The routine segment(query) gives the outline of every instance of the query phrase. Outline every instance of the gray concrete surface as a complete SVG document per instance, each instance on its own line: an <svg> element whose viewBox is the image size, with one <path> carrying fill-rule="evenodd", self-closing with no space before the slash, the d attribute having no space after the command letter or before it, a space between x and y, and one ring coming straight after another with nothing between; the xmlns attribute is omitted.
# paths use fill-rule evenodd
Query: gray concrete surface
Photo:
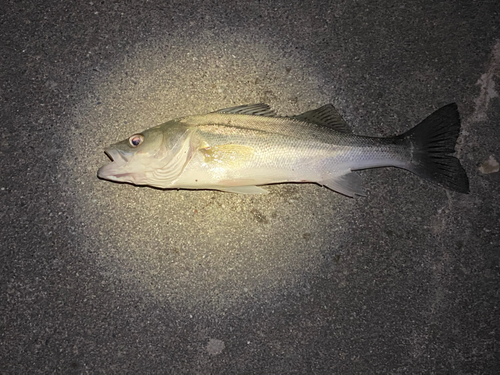
<svg viewBox="0 0 500 375"><path fill-rule="evenodd" d="M161 2L157 1L22 1L2 1L0 15L1 274L0 372L7 374L64 373L333 374L362 373L497 373L499 367L499 256L500 177L494 162L500 160L500 104L497 96L500 73L500 8L496 2L374 1L258 1ZM387 136L405 131L440 106L456 100L464 123L457 150L470 178L471 194L450 193L402 170L382 169L361 172L369 196L353 200L313 184L273 185L268 196L242 196L210 191L164 191L98 180L96 170L108 161L102 148L133 133L175 117L206 112L235 105L265 101L283 115L295 114L332 102L359 135Z"/></svg>

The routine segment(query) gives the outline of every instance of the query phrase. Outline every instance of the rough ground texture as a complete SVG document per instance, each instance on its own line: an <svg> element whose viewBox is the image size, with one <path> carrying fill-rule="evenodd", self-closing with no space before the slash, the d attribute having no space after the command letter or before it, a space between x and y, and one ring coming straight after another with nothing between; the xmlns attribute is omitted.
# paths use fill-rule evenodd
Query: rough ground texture
<svg viewBox="0 0 500 375"><path fill-rule="evenodd" d="M355 1L212 1L193 3L185 1L6 1L0 5L0 154L2 169L0 181L1 317L0 372L6 374L71 373L261 373L265 374L428 373L495 373L500 367L499 357L500 151L500 9L495 1ZM296 114L332 102L359 135L386 136L404 132L441 105L456 101L463 121L457 152L471 180L470 195L449 192L400 169L362 171L368 196L353 200L313 184L275 185L267 196L245 196L209 191L164 191L99 180L95 171L108 161L103 147L141 130L183 115L198 114L245 103L266 102L283 115Z"/></svg>

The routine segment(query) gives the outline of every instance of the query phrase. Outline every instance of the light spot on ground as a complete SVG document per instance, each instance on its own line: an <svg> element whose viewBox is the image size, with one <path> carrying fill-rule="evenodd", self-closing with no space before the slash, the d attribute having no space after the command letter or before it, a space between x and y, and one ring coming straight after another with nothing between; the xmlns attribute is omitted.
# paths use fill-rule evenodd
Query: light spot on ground
<svg viewBox="0 0 500 375"><path fill-rule="evenodd" d="M490 155L488 159L481 164L478 168L481 173L485 174L489 174L498 172L500 168L498 161L495 159L493 155Z"/></svg>
<svg viewBox="0 0 500 375"><path fill-rule="evenodd" d="M206 348L207 352L211 355L218 355L222 353L225 348L225 344L222 340L214 339L210 339L208 343Z"/></svg>
<svg viewBox="0 0 500 375"><path fill-rule="evenodd" d="M261 36L232 34L219 37L203 33L187 40L181 33L166 40L157 39L123 52L112 66L95 73L80 89L79 100L74 110L74 127L67 132L72 143L63 159L69 172L61 175L62 183L75 192L75 211L80 224L83 246L87 247L106 277L129 284L142 296L146 295L173 309L190 313L201 310L222 313L231 306L241 306L280 297L290 289L299 288L308 277L320 269L325 255L340 251L345 229L339 224L353 203L324 188L308 184L271 186L269 194L256 197L218 192L162 190L114 183L97 179L97 169L109 161L103 151L109 144L128 138L131 134L181 116L204 113L240 104L262 102L270 91L277 99L269 103L281 114L297 114L330 101L330 90L320 89L328 81L300 54L280 41ZM303 232L311 233L311 239L304 241Z"/></svg>

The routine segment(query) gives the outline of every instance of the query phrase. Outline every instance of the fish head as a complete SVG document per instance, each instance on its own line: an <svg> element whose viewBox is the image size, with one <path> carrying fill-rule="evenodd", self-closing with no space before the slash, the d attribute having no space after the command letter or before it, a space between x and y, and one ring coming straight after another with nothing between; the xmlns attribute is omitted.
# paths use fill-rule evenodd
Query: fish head
<svg viewBox="0 0 500 375"><path fill-rule="evenodd" d="M166 123L133 135L123 141L113 144L105 149L105 152L112 162L98 169L98 177L104 179L117 182L124 182L136 185L147 185L164 188L169 186L173 179L183 171L178 171L176 167L180 161L183 167L181 152L186 136L187 130L175 124Z"/></svg>

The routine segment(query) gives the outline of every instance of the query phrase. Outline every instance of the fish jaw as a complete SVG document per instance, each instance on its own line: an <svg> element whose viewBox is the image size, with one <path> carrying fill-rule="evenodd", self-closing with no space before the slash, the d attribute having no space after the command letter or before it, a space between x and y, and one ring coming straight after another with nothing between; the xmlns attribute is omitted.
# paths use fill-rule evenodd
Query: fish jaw
<svg viewBox="0 0 500 375"><path fill-rule="evenodd" d="M120 166L125 165L127 161L118 150L111 147L105 149L105 154L110 158L111 162L103 166L99 169L97 173L99 178L116 181L114 177L117 173Z"/></svg>
<svg viewBox="0 0 500 375"><path fill-rule="evenodd" d="M134 167L133 158L127 153L111 146L105 150L106 155L111 159L111 162L99 168L97 173L98 177L104 179L116 182L126 182L140 185L143 184L144 177L144 173L138 173L138 168Z"/></svg>

